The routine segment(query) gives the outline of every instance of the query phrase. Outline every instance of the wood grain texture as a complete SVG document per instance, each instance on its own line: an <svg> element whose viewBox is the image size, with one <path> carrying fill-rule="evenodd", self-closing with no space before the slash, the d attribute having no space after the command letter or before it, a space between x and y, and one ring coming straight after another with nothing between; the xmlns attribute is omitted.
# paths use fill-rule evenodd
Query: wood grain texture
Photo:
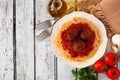
<svg viewBox="0 0 120 80"><path fill-rule="evenodd" d="M13 65L13 1L11 0L0 0L0 80L11 80L15 79L13 77L14 72Z"/></svg>
<svg viewBox="0 0 120 80"><path fill-rule="evenodd" d="M16 77L17 75L17 80L34 80L34 31L33 18L34 20L33 15L33 0L16 0L16 63L17 73Z"/></svg>
<svg viewBox="0 0 120 80"><path fill-rule="evenodd" d="M51 53L50 43L48 39L44 40L44 41L40 43L36 42L36 79L39 80L54 80L54 56L52 52Z"/></svg>
<svg viewBox="0 0 120 80"><path fill-rule="evenodd" d="M74 77L71 72L73 68L74 70L74 68L69 66L65 64L59 60L58 61L58 80L74 80Z"/></svg>
<svg viewBox="0 0 120 80"><path fill-rule="evenodd" d="M54 67L54 56L51 50L50 45L50 37L47 38L41 42L38 42L36 39L36 47L35 45L36 49L36 80L55 80L54 77L54 70L55 72ZM36 24L40 23L41 22L46 20L51 19L51 18L47 11L47 5L49 1L50 0L36 0ZM41 32L42 30L38 31L36 31L36 34Z"/></svg>

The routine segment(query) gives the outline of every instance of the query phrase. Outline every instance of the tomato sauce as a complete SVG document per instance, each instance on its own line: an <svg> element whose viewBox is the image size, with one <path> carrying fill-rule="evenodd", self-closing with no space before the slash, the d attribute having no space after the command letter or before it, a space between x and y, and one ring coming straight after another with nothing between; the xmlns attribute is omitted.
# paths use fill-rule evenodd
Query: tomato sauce
<svg viewBox="0 0 120 80"><path fill-rule="evenodd" d="M95 38L95 34L91 29L87 23L77 23L79 24L74 24L70 25L67 29L62 32L61 36L62 42L62 46L64 50L69 52L70 56L73 58L80 56L83 57L83 56L87 56L91 50L92 50L94 46L93 45Z"/></svg>

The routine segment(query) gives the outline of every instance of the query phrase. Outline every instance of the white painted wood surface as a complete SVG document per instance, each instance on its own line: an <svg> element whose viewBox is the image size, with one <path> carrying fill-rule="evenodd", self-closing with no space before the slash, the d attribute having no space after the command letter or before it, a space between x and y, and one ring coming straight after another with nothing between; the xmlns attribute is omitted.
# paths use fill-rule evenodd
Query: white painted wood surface
<svg viewBox="0 0 120 80"><path fill-rule="evenodd" d="M58 80L74 80L74 77L71 72L72 69L76 69L74 68L69 66L64 64L64 63L59 60L58 61Z"/></svg>
<svg viewBox="0 0 120 80"><path fill-rule="evenodd" d="M36 47L35 45L36 49L35 48L36 52L35 50L36 53L36 80L54 80L54 56L51 50L50 45L50 37L46 38L44 41L40 42L39 43L36 39L36 45L35 43ZM36 24L40 23L41 22L46 20L51 19L51 18L47 11L47 5L49 1L50 0L36 0L35 4L36 2ZM41 32L42 30L38 31L36 31L36 34Z"/></svg>
<svg viewBox="0 0 120 80"><path fill-rule="evenodd" d="M16 0L16 69L17 75L16 73L17 80L34 80L34 24L33 19L34 21L33 14L33 0Z"/></svg>
<svg viewBox="0 0 120 80"><path fill-rule="evenodd" d="M50 45L50 37L48 37L48 38L41 42L40 43L36 41L36 66L37 64L36 70L36 74L37 80L73 80L73 75L72 77L71 71L73 68L69 66L66 65L58 60L57 59L57 64L55 60L56 59L54 55L51 50ZM43 21L50 19L52 19L52 16L51 18L48 12L47 9L48 2L51 0L45 0L47 1L41 0L36 0L36 24L37 24ZM38 32L37 30L36 35Z"/></svg>
<svg viewBox="0 0 120 80"><path fill-rule="evenodd" d="M14 79L13 74L14 74L13 63L13 1L11 0L0 0L0 80L12 80Z"/></svg>

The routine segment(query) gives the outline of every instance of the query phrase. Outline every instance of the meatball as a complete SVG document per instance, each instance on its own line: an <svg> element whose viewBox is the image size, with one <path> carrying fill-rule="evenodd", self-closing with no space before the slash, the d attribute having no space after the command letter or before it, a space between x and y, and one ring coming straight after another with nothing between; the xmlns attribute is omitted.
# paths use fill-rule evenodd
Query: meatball
<svg viewBox="0 0 120 80"><path fill-rule="evenodd" d="M77 52L78 53L82 52L86 47L86 43L81 40L79 40L73 44L73 51Z"/></svg>
<svg viewBox="0 0 120 80"><path fill-rule="evenodd" d="M94 34L93 33L91 30L83 30L80 35L80 38L86 41L90 40Z"/></svg>
<svg viewBox="0 0 120 80"><path fill-rule="evenodd" d="M65 35L67 40L70 41L74 41L76 39L78 30L76 29L71 29L69 30L65 33Z"/></svg>

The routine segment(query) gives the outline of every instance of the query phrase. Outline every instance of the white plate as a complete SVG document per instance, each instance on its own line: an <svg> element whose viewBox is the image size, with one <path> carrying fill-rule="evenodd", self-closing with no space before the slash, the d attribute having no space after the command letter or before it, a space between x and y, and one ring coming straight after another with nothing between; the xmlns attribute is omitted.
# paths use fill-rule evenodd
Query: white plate
<svg viewBox="0 0 120 80"><path fill-rule="evenodd" d="M94 16L90 14L83 12L77 11L79 12L74 12L65 16L58 21L54 24L52 33L51 38L51 47L53 48L51 48L54 54L62 61L66 64L72 66L72 67L81 68L89 66L93 64L104 55L106 49L107 41L107 37L105 28L102 22L99 20ZM53 41L57 35L58 31L61 26L61 25L70 20L74 18L75 17L77 17L84 18L93 23L98 29L100 33L101 39L102 37L102 42L98 49L96 53L93 57L82 62L77 62L66 59L59 50L53 42Z"/></svg>

